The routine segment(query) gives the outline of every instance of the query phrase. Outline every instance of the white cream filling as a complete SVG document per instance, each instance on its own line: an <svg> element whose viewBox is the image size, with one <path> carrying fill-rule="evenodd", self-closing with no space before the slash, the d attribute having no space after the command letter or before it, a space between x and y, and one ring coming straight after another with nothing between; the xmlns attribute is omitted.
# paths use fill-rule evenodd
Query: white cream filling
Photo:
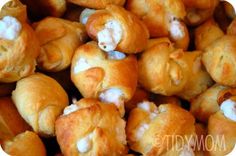
<svg viewBox="0 0 236 156"><path fill-rule="evenodd" d="M63 112L63 115L67 115L80 109L80 107L79 106L75 104L72 104L66 107L65 108Z"/></svg>
<svg viewBox="0 0 236 156"><path fill-rule="evenodd" d="M98 32L97 36L98 42L99 47L103 50L107 52L115 50L115 49L120 41L121 41L122 35L122 27L120 23L116 20L111 20L106 23L104 29Z"/></svg>
<svg viewBox="0 0 236 156"><path fill-rule="evenodd" d="M137 128L136 133L136 138L137 140L141 139L141 138L145 132L149 127L149 125L145 123L142 124Z"/></svg>
<svg viewBox="0 0 236 156"><path fill-rule="evenodd" d="M80 72L84 71L90 68L91 68L91 64L90 66L88 62L85 58L80 58L76 63L74 67L74 73L76 74Z"/></svg>
<svg viewBox="0 0 236 156"><path fill-rule="evenodd" d="M81 138L81 139L77 141L77 148L80 153L85 153L89 151L92 147L92 143L93 133L91 133L89 134L83 138Z"/></svg>
<svg viewBox="0 0 236 156"><path fill-rule="evenodd" d="M221 105L220 108L224 115L226 117L231 120L235 121L236 123L236 102L231 100L232 99L227 99L229 100L225 100Z"/></svg>
<svg viewBox="0 0 236 156"><path fill-rule="evenodd" d="M80 15L80 22L85 25L87 23L88 19L96 10L87 8L83 10Z"/></svg>
<svg viewBox="0 0 236 156"><path fill-rule="evenodd" d="M143 110L148 112L151 111L150 104L151 103L147 101L143 101L145 102L138 103L137 107Z"/></svg>
<svg viewBox="0 0 236 156"><path fill-rule="evenodd" d="M170 24L170 33L171 37L175 38L176 39L183 38L185 34L184 29L180 22L177 20L172 20Z"/></svg>
<svg viewBox="0 0 236 156"><path fill-rule="evenodd" d="M15 18L11 16L6 16L1 20L0 21L0 38L8 40L13 40L17 38L18 37L22 27L20 22Z"/></svg>
<svg viewBox="0 0 236 156"><path fill-rule="evenodd" d="M121 60L125 58L127 56L123 53L118 51L109 51L108 53L107 51L108 57L108 59L115 60Z"/></svg>
<svg viewBox="0 0 236 156"><path fill-rule="evenodd" d="M108 89L104 91L99 95L99 99L103 102L107 103L111 103L115 104L118 108L123 104L124 104L124 100L123 96L124 96L123 92L119 89L115 88L112 88Z"/></svg>

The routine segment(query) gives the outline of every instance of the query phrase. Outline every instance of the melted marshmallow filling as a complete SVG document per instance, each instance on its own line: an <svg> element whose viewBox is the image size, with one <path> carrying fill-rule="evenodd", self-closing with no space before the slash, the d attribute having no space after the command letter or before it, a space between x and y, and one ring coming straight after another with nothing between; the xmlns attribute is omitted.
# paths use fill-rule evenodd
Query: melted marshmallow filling
<svg viewBox="0 0 236 156"><path fill-rule="evenodd" d="M22 27L20 22L15 18L11 16L6 16L1 20L0 21L0 38L8 40L13 40L17 38L18 37Z"/></svg>
<svg viewBox="0 0 236 156"><path fill-rule="evenodd" d="M145 123L141 124L137 129L136 134L136 138L137 140L141 139L141 138L145 132L149 127L149 125Z"/></svg>
<svg viewBox="0 0 236 156"><path fill-rule="evenodd" d="M116 20L109 20L105 25L104 29L98 32L97 36L98 40L98 44L101 49L107 52L115 50L115 49L120 41L121 41L122 35L122 27L120 23Z"/></svg>
<svg viewBox="0 0 236 156"><path fill-rule="evenodd" d="M176 39L183 38L185 34L184 29L180 22L177 20L172 20L170 24L170 35L174 38Z"/></svg>
<svg viewBox="0 0 236 156"><path fill-rule="evenodd" d="M84 71L90 68L91 68L91 64L90 66L88 62L85 58L80 58L76 63L74 67L74 73L76 74L80 72Z"/></svg>
<svg viewBox="0 0 236 156"><path fill-rule="evenodd" d="M65 108L63 112L63 115L66 115L71 114L71 113L76 111L80 109L80 107L79 106L75 104L72 104L66 107Z"/></svg>
<svg viewBox="0 0 236 156"><path fill-rule="evenodd" d="M108 89L103 92L99 95L99 99L103 102L107 103L111 103L115 104L118 108L124 103L123 96L123 92L119 89L115 88L111 88L109 89Z"/></svg>
<svg viewBox="0 0 236 156"><path fill-rule="evenodd" d="M85 25L87 23L88 19L96 10L87 8L83 10L80 15L80 23L84 24Z"/></svg>
<svg viewBox="0 0 236 156"><path fill-rule="evenodd" d="M138 103L137 108L139 108L149 113L149 118L152 120L156 118L158 114L158 110L157 109L151 110L151 104L153 103L146 101Z"/></svg>
<svg viewBox="0 0 236 156"><path fill-rule="evenodd" d="M229 100L225 100L221 105L220 108L224 115L226 117L231 120L235 121L236 123L236 102L231 100L232 99L227 99Z"/></svg>
<svg viewBox="0 0 236 156"><path fill-rule="evenodd" d="M121 60L125 58L127 56L123 53L118 51L110 51L108 52L107 53L108 59L115 60Z"/></svg>
<svg viewBox="0 0 236 156"><path fill-rule="evenodd" d="M91 133L86 136L77 141L77 148L80 153L85 153L89 151L92 147L92 143L93 133Z"/></svg>

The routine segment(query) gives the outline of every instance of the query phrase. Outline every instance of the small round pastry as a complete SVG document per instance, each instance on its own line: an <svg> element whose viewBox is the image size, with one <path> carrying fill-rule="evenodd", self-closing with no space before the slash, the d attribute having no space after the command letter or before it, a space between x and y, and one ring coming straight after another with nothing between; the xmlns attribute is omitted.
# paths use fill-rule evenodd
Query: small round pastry
<svg viewBox="0 0 236 156"><path fill-rule="evenodd" d="M11 95L12 92L15 88L15 83L0 83L0 97L8 96Z"/></svg>
<svg viewBox="0 0 236 156"><path fill-rule="evenodd" d="M15 106L10 97L2 97L4 98L0 98L0 128L0 140L4 140L13 138L16 135L30 129L30 127L23 119L18 112Z"/></svg>
<svg viewBox="0 0 236 156"><path fill-rule="evenodd" d="M236 74L236 63L235 65L236 59L236 36L225 35L214 42L208 46L206 48L203 54L202 59L204 66L205 64L206 69L211 76L215 82L220 83L218 84L234 87L236 87L236 78L235 80Z"/></svg>
<svg viewBox="0 0 236 156"><path fill-rule="evenodd" d="M26 5L24 5L18 0L7 0L7 1L5 0L6 3L2 2L1 1L0 7L1 7L2 4L2 8L0 8L0 14L0 19L4 18L6 16L11 16L16 18L20 21L22 22L26 22L27 20L27 14Z"/></svg>
<svg viewBox="0 0 236 156"><path fill-rule="evenodd" d="M189 112L174 104L163 104L158 107L152 102L145 101L138 104L136 108L131 111L128 120L126 130L127 135L128 143L131 149L142 154L147 156L160 155L180 155L184 153L188 153L189 155L193 156L193 150L191 147L195 137L196 138L194 122L195 122L194 118ZM179 141L176 136L180 137ZM180 138L185 138L184 140L180 139Z"/></svg>
<svg viewBox="0 0 236 156"><path fill-rule="evenodd" d="M114 105L105 104L95 99L84 98L73 104L69 106L64 109L64 114L59 117L56 121L56 136L62 152L64 156L79 155L83 156L100 155L125 155L127 152L126 142L125 125L125 121L120 117L119 113Z"/></svg>
<svg viewBox="0 0 236 156"><path fill-rule="evenodd" d="M234 19L227 28L227 34L230 35L236 35L236 19Z"/></svg>
<svg viewBox="0 0 236 156"><path fill-rule="evenodd" d="M40 43L41 49L39 57L37 59L38 67L43 70L53 72L57 72L67 68L70 64L72 59L72 57L77 47L84 43L87 37L86 31L84 26L81 24L77 22L73 22L66 20L58 18L52 17L48 17L34 24L35 31Z"/></svg>
<svg viewBox="0 0 236 156"><path fill-rule="evenodd" d="M137 53L143 51L146 46L149 36L148 30L143 22L136 16L130 12L121 7L113 5L108 5L105 9L96 11L96 12L89 16L86 25L86 29L89 36L93 39L98 41L98 44L101 49L108 52L115 50L126 53Z"/></svg>
<svg viewBox="0 0 236 156"><path fill-rule="evenodd" d="M33 156L31 155L38 156L46 156L46 150L44 145L38 135L33 132L29 131L27 131L25 132L20 134L13 138L14 139L8 140L3 142L3 148L5 152L11 155L18 156L22 155L27 156Z"/></svg>
<svg viewBox="0 0 236 156"><path fill-rule="evenodd" d="M236 130L235 132L236 126L236 105L235 101L226 101L228 102L223 102L221 105L221 111L219 111L213 115L209 117L208 128L208 135L212 137L208 137L206 141L207 141L206 147L208 155L215 156L224 156L228 154L234 149L236 141Z"/></svg>
<svg viewBox="0 0 236 156"><path fill-rule="evenodd" d="M99 9L105 9L108 5L113 4L119 6L123 6L125 2L125 0L85 0L87 1L83 0L69 0L67 1L78 5L81 6L88 8Z"/></svg>
<svg viewBox="0 0 236 156"><path fill-rule="evenodd" d="M14 82L22 78L34 73L36 63L36 59L39 54L40 49L38 40L36 37L35 33L31 27L27 24L23 22L18 21L17 19L11 16L5 16L4 18L0 20L1 27L0 30L0 82Z"/></svg>
<svg viewBox="0 0 236 156"><path fill-rule="evenodd" d="M187 14L186 13L185 22L186 23L191 26L195 26L200 24L207 20L208 19L212 16L213 16L214 11L219 2L219 0L197 0L199 1L193 0L182 0L185 6Z"/></svg>
<svg viewBox="0 0 236 156"><path fill-rule="evenodd" d="M219 108L220 103L229 98L236 95L236 89L232 88L231 88L217 84L215 84L215 85L208 89L197 97L192 100L191 102L191 106L190 111L198 120L202 122L207 123L209 117L215 113L220 110L220 106Z"/></svg>
<svg viewBox="0 0 236 156"><path fill-rule="evenodd" d="M22 0L22 2L28 6L29 14L30 15L36 17L41 17L50 16L59 17L63 15L66 10L66 0L39 0L35 1L29 0Z"/></svg>
<svg viewBox="0 0 236 156"><path fill-rule="evenodd" d="M68 104L68 97L66 93L62 87L53 79L45 75L37 73L22 79L17 82L16 89L12 93L12 98L20 114L29 125L32 126L33 130L43 136L55 136L54 126L56 118L61 114L63 110Z"/></svg>
<svg viewBox="0 0 236 156"><path fill-rule="evenodd" d="M113 103L117 106L120 111L122 116L124 115L124 103L130 100L134 94L137 84L137 61L135 56L131 55L127 56L123 53L117 51L105 52L98 47L97 43L92 41L85 44L79 47L76 51L72 61L71 72L71 77L72 81L78 89L83 96L83 97L98 98L102 101L109 103Z"/></svg>
<svg viewBox="0 0 236 156"><path fill-rule="evenodd" d="M194 33L195 37L195 41L194 39L196 49L199 50L203 50L209 45L224 35L224 33L220 28L216 22L212 19L210 19L195 29Z"/></svg>

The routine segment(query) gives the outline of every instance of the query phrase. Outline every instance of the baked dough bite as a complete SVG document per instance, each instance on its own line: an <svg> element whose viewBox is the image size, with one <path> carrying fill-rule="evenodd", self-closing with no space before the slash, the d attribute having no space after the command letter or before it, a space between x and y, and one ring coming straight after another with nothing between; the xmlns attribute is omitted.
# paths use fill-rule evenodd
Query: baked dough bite
<svg viewBox="0 0 236 156"><path fill-rule="evenodd" d="M191 155L194 155L193 150L190 146L194 145L192 144L195 138L196 138L194 122L195 122L194 117L187 111L176 105L172 104L163 104L158 107L152 102L145 101L138 104L137 108L133 109L130 113L127 124L126 130L128 143L130 148L135 151L147 156L156 155L164 155L169 156L176 155L180 155L184 153ZM171 139L174 140L175 136L186 138L182 140L176 140L171 143ZM178 148L182 150L174 150Z"/></svg>
<svg viewBox="0 0 236 156"><path fill-rule="evenodd" d="M0 53L1 57L0 58L0 82L14 82L22 78L34 73L36 63L36 59L39 54L40 49L38 40L36 37L35 33L31 27L27 24L25 22L21 22L14 17L10 16L4 16L0 21L1 25L0 32Z"/></svg>
<svg viewBox="0 0 236 156"><path fill-rule="evenodd" d="M43 70L53 72L57 72L67 68L70 65L72 57L77 47L81 45L86 40L87 36L85 29L85 27L81 24L77 22L73 22L66 20L58 18L52 17L48 17L34 24L35 31L40 43L41 49L39 57L37 59L38 67Z"/></svg>
<svg viewBox="0 0 236 156"><path fill-rule="evenodd" d="M187 49L189 41L189 36L188 31L186 25L180 20L183 20L186 14L183 2L180 0L164 0L166 1L157 0L153 1L153 0L146 1L142 0L128 0L126 8L137 15L144 22L148 29L151 37L165 37L169 36L173 42L175 42L177 47L180 48Z"/></svg>
<svg viewBox="0 0 236 156"><path fill-rule="evenodd" d="M66 0L39 0L35 1L29 0L21 0L22 2L28 6L29 14L30 15L36 17L50 16L59 17L63 15L66 10Z"/></svg>
<svg viewBox="0 0 236 156"><path fill-rule="evenodd" d="M4 18L6 16L12 16L23 22L26 22L27 20L27 15L26 6L22 4L19 0L7 0L7 1L5 0L5 2L1 2L0 7L1 7L0 10L0 19Z"/></svg>
<svg viewBox="0 0 236 156"><path fill-rule="evenodd" d="M30 127L24 120L20 115L17 110L15 106L10 97L2 97L4 98L0 98L0 136L0 140L4 140L13 138L16 135L30 129Z"/></svg>
<svg viewBox="0 0 236 156"><path fill-rule="evenodd" d="M37 133L43 136L55 136L54 126L56 118L61 114L63 110L68 104L68 97L66 93L62 87L53 79L47 76L40 73L37 73L30 76L20 80L17 82L16 89L12 93L12 98L20 114L24 119L33 129Z"/></svg>
<svg viewBox="0 0 236 156"><path fill-rule="evenodd" d="M3 148L5 152L11 155L18 156L22 155L27 156L33 156L31 155L38 156L46 156L46 151L45 147L43 143L39 137L36 133L30 131L26 131L26 132L20 134L13 138L14 139L8 140L3 142Z"/></svg>
<svg viewBox="0 0 236 156"><path fill-rule="evenodd" d="M235 64L236 60L235 61L236 49L236 36L230 35L225 35L214 42L208 46L207 47L204 52L202 58L203 64L205 65L206 69L213 79L216 82L223 85L234 87L236 86L236 78L235 80L236 74L236 68Z"/></svg>
<svg viewBox="0 0 236 156"><path fill-rule="evenodd" d="M0 97L2 97L6 96L11 95L11 93L15 88L15 83L0 83Z"/></svg>
<svg viewBox="0 0 236 156"><path fill-rule="evenodd" d="M208 19L212 16L213 16L214 11L219 2L219 0L197 0L199 1L193 0L182 0L185 6L187 14L186 13L185 21L188 25L193 26L194 26L198 25L202 23Z"/></svg>
<svg viewBox="0 0 236 156"><path fill-rule="evenodd" d="M69 106L64 109L64 114L59 117L56 122L56 136L62 152L66 156L76 156L107 155L125 155L127 152L126 142L125 125L125 121L120 117L119 113L114 105L105 104L95 99L84 98L73 104Z"/></svg>
<svg viewBox="0 0 236 156"><path fill-rule="evenodd" d="M199 50L203 50L209 45L224 35L224 33L220 28L216 22L212 19L210 19L195 29L194 33L195 37L195 41L194 39L196 49Z"/></svg>
<svg viewBox="0 0 236 156"><path fill-rule="evenodd" d="M108 5L113 4L119 6L123 6L125 2L125 0L85 0L87 1L83 0L69 0L67 1L87 8L100 9L105 9Z"/></svg>
<svg viewBox="0 0 236 156"><path fill-rule="evenodd" d="M123 53L117 51L105 52L99 48L97 43L92 41L85 44L79 47L76 51L73 57L71 69L71 77L72 81L78 89L83 96L87 98L99 98L101 101L109 103L114 103L118 108L122 116L124 115L124 103L130 100L134 94L137 84L137 61L135 56L131 55L127 56Z"/></svg>
<svg viewBox="0 0 236 156"><path fill-rule="evenodd" d="M206 154L206 146L205 141L207 137L207 127L201 123L196 123L195 125L195 129L197 137L197 142L199 144L195 146L195 151L194 149L195 156L205 156Z"/></svg>
<svg viewBox="0 0 236 156"><path fill-rule="evenodd" d="M105 9L101 10L97 10L96 12L89 16L86 25L86 29L89 36L93 39L98 41L98 44L101 49L108 52L115 50L120 51L126 53L137 53L143 51L147 43L149 36L148 30L143 22L137 17L135 15L121 7L113 5L108 5Z"/></svg>
<svg viewBox="0 0 236 156"><path fill-rule="evenodd" d="M201 60L201 52L198 51L194 52L185 52L180 49L175 49L170 41L166 38L159 39L150 40L146 50L142 53L140 59L138 60L139 76L139 81L142 86L149 91L158 94L169 96L174 95L178 95L188 100L199 94L207 88L211 82L210 76L202 69Z"/></svg>
<svg viewBox="0 0 236 156"><path fill-rule="evenodd" d="M213 115L209 117L208 128L208 135L212 136L207 139L207 145L208 152L207 150L208 155L215 156L227 155L228 154L234 149L236 140L236 130L235 132L236 126L236 112L235 108L236 106L235 101L229 100L231 101L226 101L221 104L221 111L219 111ZM234 154L233 152L232 155Z"/></svg>

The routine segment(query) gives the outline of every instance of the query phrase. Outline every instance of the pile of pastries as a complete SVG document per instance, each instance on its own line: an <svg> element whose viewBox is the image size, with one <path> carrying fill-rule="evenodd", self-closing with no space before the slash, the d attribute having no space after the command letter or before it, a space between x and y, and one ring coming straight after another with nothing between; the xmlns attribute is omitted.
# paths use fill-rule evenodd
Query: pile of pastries
<svg viewBox="0 0 236 156"><path fill-rule="evenodd" d="M4 151L10 155L19 156L43 156L48 155L63 156L123 156L127 155L164 156L224 156L232 151L236 142L236 18L234 9L229 3L216 0L69 0L1 0L0 5L0 144ZM218 144L220 136L221 146ZM199 146L200 141L204 143Z"/></svg>

